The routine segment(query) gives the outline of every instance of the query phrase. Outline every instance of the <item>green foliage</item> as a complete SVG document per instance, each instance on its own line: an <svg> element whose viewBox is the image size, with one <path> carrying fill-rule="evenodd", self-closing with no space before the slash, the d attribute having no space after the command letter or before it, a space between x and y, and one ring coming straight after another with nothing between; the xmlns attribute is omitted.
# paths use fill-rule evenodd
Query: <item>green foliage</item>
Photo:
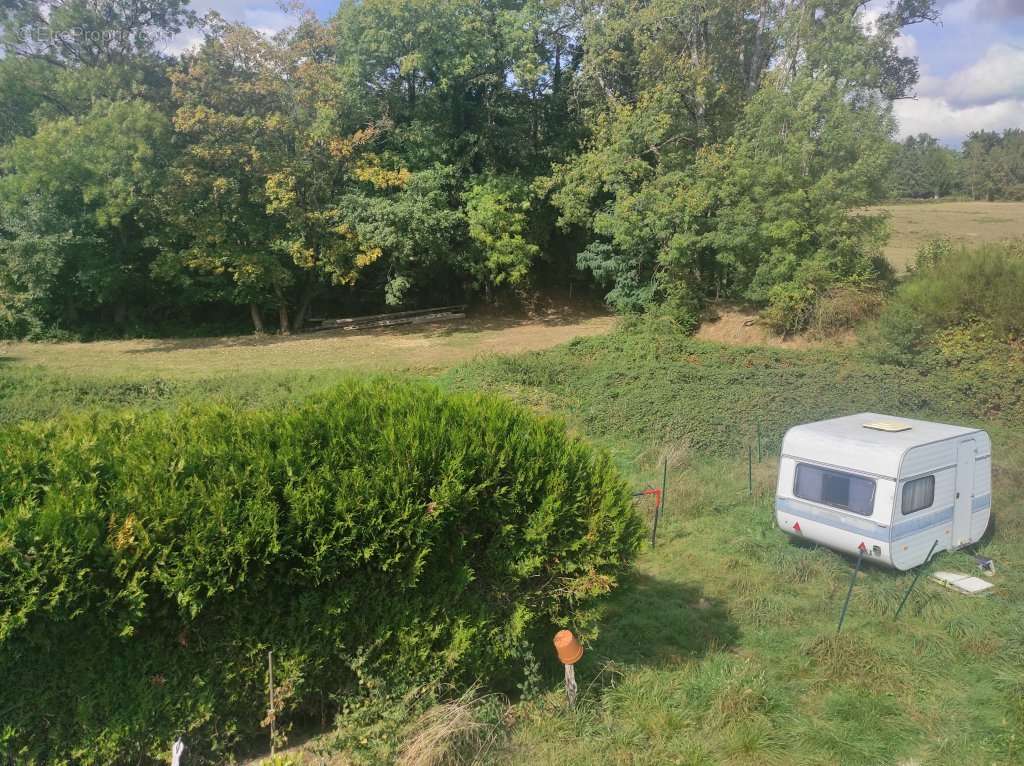
<svg viewBox="0 0 1024 766"><path fill-rule="evenodd" d="M714 253L722 281L751 300L769 304L771 318L784 332L806 328L817 296L843 280L867 284L881 277L877 259L885 235L881 216L857 215L850 211L882 196L879 180L887 158L875 149L891 131L890 119L881 104L870 100L860 105L849 100L835 82L797 79L786 91L765 87L752 101L727 148L719 154L709 154L698 161L700 206L691 213L700 222L691 235L692 250ZM700 261L684 260L682 252L672 265L692 273L700 269Z"/></svg>
<svg viewBox="0 0 1024 766"><path fill-rule="evenodd" d="M605 456L565 433L563 425L491 397L443 395L434 388L381 381L345 384L328 394L267 412L208 407L146 415L95 415L9 427L0 433L0 557L0 681L4 688L2 747L22 763L100 763L157 760L177 733L191 743L190 759L222 760L239 739L257 732L266 710L266 651L273 649L279 725L373 694L436 681L485 679L498 684L516 682L523 638L552 622L587 627L593 598L608 591L639 543L640 523L630 507L628 489Z"/></svg>
<svg viewBox="0 0 1024 766"><path fill-rule="evenodd" d="M964 179L965 190L973 199L998 200L1024 200L1024 129L1012 128L1001 133L981 131L971 133L963 145Z"/></svg>
<svg viewBox="0 0 1024 766"><path fill-rule="evenodd" d="M1024 314L1021 310L1021 297L1024 293L1024 246L1020 243L984 245L974 249L952 247L948 242L937 241L924 246L918 255L917 268L895 294L880 318L876 352L884 359L904 364L936 362L935 353L942 354L942 347L935 345L938 335L951 331L967 331L969 337L990 338L1002 347L1004 356L1013 352L1014 346L1024 335Z"/></svg>
<svg viewBox="0 0 1024 766"><path fill-rule="evenodd" d="M940 145L937 139L927 134L920 134L916 136L909 136L896 148L886 182L888 195L893 198L939 198L959 192L961 187L961 159L958 153Z"/></svg>
<svg viewBox="0 0 1024 766"><path fill-rule="evenodd" d="M726 347L696 340L665 323L644 319L613 334L574 341L566 346L519 357L487 360L452 370L445 379L454 388L504 390L524 401L569 413L584 432L635 453L657 444L717 456L745 455L760 423L768 450L778 445L785 431L792 425L856 411L916 412L944 419L972 419L984 411L1010 420L1024 416L1024 361L1011 362L1003 357L994 359L982 374L949 367L910 369L879 363L858 350L838 352L820 349L799 352L760 347ZM991 383L980 388L975 383L986 373Z"/></svg>
<svg viewBox="0 0 1024 766"><path fill-rule="evenodd" d="M893 129L888 99L905 91L916 78L916 63L898 56L893 45L898 28L931 16L930 3L895 3L881 16L874 34L865 31L858 2L839 2L825 10L808 3L658 3L614 3L594 22L583 68L595 92L594 138L584 152L554 170L552 200L562 213L561 224L588 228L593 239L579 255L579 264L610 289L607 299L615 308L633 310L682 294L688 302L728 296L771 305L783 329L804 329L816 293L841 280L878 277L873 261L884 234L879 217L852 214L851 210L882 198L887 145Z"/></svg>
<svg viewBox="0 0 1024 766"><path fill-rule="evenodd" d="M930 239L922 245L915 254L914 263L908 266L908 272L937 267L941 262L956 255L958 251L951 240L944 238Z"/></svg>
<svg viewBox="0 0 1024 766"><path fill-rule="evenodd" d="M0 177L0 220L7 222L8 236L0 239L0 289L6 312L14 318L7 330L12 334L37 334L42 326L55 325L81 311L107 310L116 323L125 322L128 303L143 291L154 252L147 236L158 220L157 197L163 186L169 125L156 109L143 102L97 102L86 115L48 122L31 137L19 137L2 153L3 173Z"/></svg>
<svg viewBox="0 0 1024 766"><path fill-rule="evenodd" d="M202 21L203 42L178 58L162 55L161 42L200 22L181 0L162 0L145 5L22 0L0 11L0 151L8 156L0 214L0 334L21 337L125 335L191 323L251 320L255 331L266 330L270 310L281 333L300 327L311 313L335 315L466 300L545 286L548 277L582 270L605 292L609 306L629 314L653 309L692 329L708 299L744 300L769 309L768 318L783 332L807 329L819 296L879 277L873 261L884 233L879 218L851 212L890 193L942 195L962 186L977 198L1017 198L1024 187L1021 130L974 134L959 160L927 135L892 144L891 101L908 94L919 76L916 59L899 55L899 30L937 17L935 0L893 0L868 20L862 0L767 2L760 0L613 0L594 5L555 0L344 0L329 24L295 9L293 26L272 37L212 15ZM82 197L30 193L54 180Z"/></svg>
<svg viewBox="0 0 1024 766"><path fill-rule="evenodd" d="M470 237L478 249L480 258L469 269L479 283L488 287L505 284L514 285L522 283L528 275L532 262L539 253L539 248L527 239L531 201L528 187L513 178L504 177L482 179L465 193L466 213Z"/></svg>

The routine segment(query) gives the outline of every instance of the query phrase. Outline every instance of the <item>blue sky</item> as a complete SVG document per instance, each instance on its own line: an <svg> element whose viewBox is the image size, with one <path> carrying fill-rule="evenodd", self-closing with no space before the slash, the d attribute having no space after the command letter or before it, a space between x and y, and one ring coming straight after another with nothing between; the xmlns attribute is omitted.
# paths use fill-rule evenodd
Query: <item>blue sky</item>
<svg viewBox="0 0 1024 766"><path fill-rule="evenodd" d="M900 127L900 136L927 132L956 147L970 131L979 129L998 130L1011 127L1024 128L1024 0L938 0L943 15L940 24L925 23L905 29L899 44L905 55L918 55L922 77L915 98L899 101L894 108ZM268 33L289 26L293 20L275 0L193 0L192 7L201 13L214 9L227 19L244 22ZM305 4L323 18L329 17L337 7L337 0L315 0ZM890 0L873 0L865 9L865 23L887 5ZM184 47L181 42L176 40L174 47Z"/></svg>
<svg viewBox="0 0 1024 766"><path fill-rule="evenodd" d="M971 130L1000 130L1013 127L1024 128L1024 0L940 0L942 18L939 24L926 23L905 29L899 45L905 54L918 56L921 74L915 98L897 102L894 107L902 135L927 132L956 147ZM869 15L885 3L876 1L868 10Z"/></svg>

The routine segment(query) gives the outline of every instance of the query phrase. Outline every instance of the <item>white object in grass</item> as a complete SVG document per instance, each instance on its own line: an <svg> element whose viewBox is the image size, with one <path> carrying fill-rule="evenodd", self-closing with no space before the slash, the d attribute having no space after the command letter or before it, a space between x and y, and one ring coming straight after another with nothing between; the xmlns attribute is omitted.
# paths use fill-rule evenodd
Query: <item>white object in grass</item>
<svg viewBox="0 0 1024 766"><path fill-rule="evenodd" d="M949 588L968 595L976 595L985 592L993 587L992 583L986 581L980 578L960 573L941 571L931 575L931 579Z"/></svg>

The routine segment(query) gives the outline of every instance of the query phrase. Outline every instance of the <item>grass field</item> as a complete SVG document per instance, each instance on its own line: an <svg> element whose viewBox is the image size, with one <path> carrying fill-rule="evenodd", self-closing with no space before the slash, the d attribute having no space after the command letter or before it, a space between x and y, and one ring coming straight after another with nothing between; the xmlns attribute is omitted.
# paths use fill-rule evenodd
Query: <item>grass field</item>
<svg viewBox="0 0 1024 766"><path fill-rule="evenodd" d="M882 208L890 214L890 239L885 249L886 256L898 271L905 271L908 264L912 264L917 248L932 238L948 238L956 242L971 245L1006 239L1024 237L1024 202L1003 202L941 201L937 202L910 202L887 205Z"/></svg>
<svg viewBox="0 0 1024 766"><path fill-rule="evenodd" d="M565 713L557 690L521 707L524 723L512 730L499 759L510 764L900 764L1024 764L1024 583L1015 574L1024 564L1024 433L1019 412L985 423L994 437L998 535L978 549L1002 563L995 596L974 601L923 582L897 626L891 617L911 577L872 567L860 574L844 633L836 635L835 626L852 563L830 551L791 544L772 524L775 459L755 465L753 498L747 494L747 448L755 442L758 420L771 456L788 424L866 409L974 423L970 393L952 393L938 375L914 380L860 358L855 351L729 349L660 332L633 332L591 339L521 358L493 361L454 371L448 379L453 386L499 390L534 405L566 413L574 425L613 449L637 486L659 482L660 459L670 458L667 512L658 547L643 553L635 575L613 596L602 632L578 670L587 697L576 714ZM971 572L972 559L961 553L943 555L933 566Z"/></svg>
<svg viewBox="0 0 1024 766"><path fill-rule="evenodd" d="M241 375L274 371L435 371L489 352L516 353L549 347L577 337L606 332L615 321L612 317L591 313L560 312L535 318L477 317L450 322L351 333L342 331L281 336L274 335L187 339L152 339L101 341L86 343L0 343L0 362L24 367L38 366L61 374L190 380L226 374Z"/></svg>
<svg viewBox="0 0 1024 766"><path fill-rule="evenodd" d="M518 356L478 356L486 328L450 359L469 359L444 372L441 364L410 365L406 356L379 357L375 369L433 373L444 388L495 391L566 418L569 425L610 450L635 487L659 484L661 461L670 460L667 506L657 548L644 550L633 573L610 598L599 630L577 671L582 695L576 712L565 710L552 648L545 637L533 648L543 670L529 696L471 723L487 744L475 762L514 764L814 764L921 766L1024 763L1024 581L1017 575L1024 567L1024 416L1019 407L980 418L979 392L946 373L923 374L876 365L854 348L741 348L702 342L650 324L634 324L617 331ZM791 544L771 523L775 452L785 428L794 423L865 409L986 425L994 439L997 534L977 550L997 560L996 593L974 601L922 581L898 625L891 615L911 577L871 567L860 574L846 626L838 637L834 630L852 563L830 551ZM320 389L357 366L309 355L296 370L267 368L277 343L242 351L243 361L222 360L206 378L201 364L183 369L137 367L134 355L116 368L97 356L84 365L52 355L55 347L39 347L38 366L8 363L0 399L6 419L54 414L66 406L173 406L196 397L224 396L263 405ZM275 763L386 763L421 726L386 708L379 724L360 714ZM754 494L747 495L747 453L761 424L765 459L754 467ZM973 560L961 553L943 555L935 566L970 572ZM585 332L602 326L584 322Z"/></svg>
<svg viewBox="0 0 1024 766"><path fill-rule="evenodd" d="M50 344L0 343L0 422L48 417L67 409L100 406L151 408L189 400L230 399L244 406L265 405L317 391L348 374L380 372L434 374L458 363L495 352L514 353L550 347L576 337L606 332L616 323L611 316L562 312L536 319L498 318L474 318L450 323L350 334L341 332L292 336L251 336L180 340L137 340Z"/></svg>

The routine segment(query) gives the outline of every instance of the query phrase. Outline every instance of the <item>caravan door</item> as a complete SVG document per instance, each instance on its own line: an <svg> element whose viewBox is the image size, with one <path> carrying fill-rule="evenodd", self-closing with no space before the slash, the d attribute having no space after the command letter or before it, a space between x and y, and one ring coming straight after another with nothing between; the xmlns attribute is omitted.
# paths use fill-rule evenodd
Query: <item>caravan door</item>
<svg viewBox="0 0 1024 766"><path fill-rule="evenodd" d="M971 533L972 509L972 502L976 456L976 443L974 439L966 439L958 443L954 513L952 532L952 548L957 549L972 542Z"/></svg>

